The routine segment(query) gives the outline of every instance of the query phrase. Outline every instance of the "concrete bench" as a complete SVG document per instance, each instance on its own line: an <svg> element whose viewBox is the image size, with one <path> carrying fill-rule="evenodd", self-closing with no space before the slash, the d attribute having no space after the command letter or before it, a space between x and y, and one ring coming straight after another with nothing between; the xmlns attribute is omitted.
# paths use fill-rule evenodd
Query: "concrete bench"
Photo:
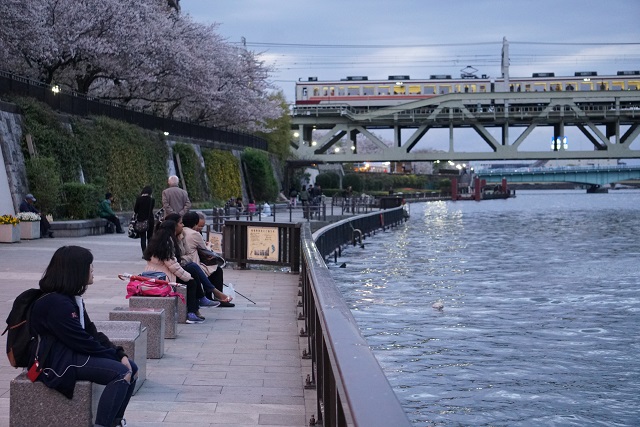
<svg viewBox="0 0 640 427"><path fill-rule="evenodd" d="M104 333L114 345L122 346L125 352L130 358L134 360L139 369L137 382L134 390L134 394L138 391L146 379L147 332L147 329L142 326L141 322L137 321L95 321L94 323L98 331Z"/></svg>
<svg viewBox="0 0 640 427"><path fill-rule="evenodd" d="M10 382L10 427L58 426L67 426L92 427L97 409L97 403L102 393L104 386L85 381L76 381L73 399L69 399L59 392L49 388L41 382L32 383L23 372Z"/></svg>
<svg viewBox="0 0 640 427"><path fill-rule="evenodd" d="M164 351L165 327L165 310L161 308L139 308L117 307L114 310L109 312L109 320L114 321L139 321L147 330L147 353L146 357L150 359L159 359L163 357Z"/></svg>
<svg viewBox="0 0 640 427"><path fill-rule="evenodd" d="M167 339L176 339L176 322L182 323L186 323L186 305L177 297L163 297L133 296L129 298L129 309L134 310L143 308L164 309L165 313L165 322L164 337ZM183 295L186 301L186 287L178 287L177 292Z"/></svg>
<svg viewBox="0 0 640 427"><path fill-rule="evenodd" d="M91 219L62 221L54 221L50 223L50 231L53 232L55 237L81 237L93 235L100 235L105 234L105 227L109 222L103 218L95 218ZM123 229L126 230L128 223L128 218L121 216L119 216Z"/></svg>

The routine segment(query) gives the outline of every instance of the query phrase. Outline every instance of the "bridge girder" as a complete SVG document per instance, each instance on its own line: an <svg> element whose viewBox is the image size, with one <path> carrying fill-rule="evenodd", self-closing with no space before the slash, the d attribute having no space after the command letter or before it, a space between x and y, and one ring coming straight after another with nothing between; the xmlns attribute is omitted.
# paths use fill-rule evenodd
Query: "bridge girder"
<svg viewBox="0 0 640 427"><path fill-rule="evenodd" d="M296 153L299 158L328 163L377 161L494 160L591 159L613 159L640 158L640 150L631 149L630 145L640 136L640 91L576 92L492 93L452 94L376 109L365 107L351 107L343 105L331 105L294 107L292 119L294 128L300 130ZM554 126L556 130L568 126L577 127L594 146L594 150L549 151L547 140L543 150L525 151L521 149L524 142L538 126ZM411 152L431 129L450 129L449 151ZM455 150L453 129L473 129L487 145L484 152ZM375 146L375 152L363 154L348 149L337 152L330 150L346 133L352 136L358 133L365 135ZM388 147L368 129L393 129L398 136L403 129L412 131L405 143L398 142ZM304 137L310 135L310 129L328 130L327 135L314 146ZM509 143L509 129L525 128L513 142ZM488 128L502 128L502 137L498 139L489 132ZM596 126L607 125L607 136ZM629 126L624 135L620 135L620 126Z"/></svg>
<svg viewBox="0 0 640 427"><path fill-rule="evenodd" d="M492 183L497 182L501 182L503 178L512 183L546 183L569 182L578 184L595 185L601 186L611 184L640 179L640 167L628 167L598 168L572 168L548 169L533 171L507 171L503 172L493 171L486 173L480 172L476 174L479 178Z"/></svg>

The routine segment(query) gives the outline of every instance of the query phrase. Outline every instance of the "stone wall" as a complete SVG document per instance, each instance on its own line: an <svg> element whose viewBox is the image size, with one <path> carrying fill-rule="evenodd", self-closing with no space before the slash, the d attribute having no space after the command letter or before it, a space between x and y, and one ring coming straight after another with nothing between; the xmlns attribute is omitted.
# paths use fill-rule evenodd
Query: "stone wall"
<svg viewBox="0 0 640 427"><path fill-rule="evenodd" d="M15 214L24 195L29 192L25 166L25 161L20 144L22 136L22 118L16 106L9 104L0 101L0 215L7 214Z"/></svg>

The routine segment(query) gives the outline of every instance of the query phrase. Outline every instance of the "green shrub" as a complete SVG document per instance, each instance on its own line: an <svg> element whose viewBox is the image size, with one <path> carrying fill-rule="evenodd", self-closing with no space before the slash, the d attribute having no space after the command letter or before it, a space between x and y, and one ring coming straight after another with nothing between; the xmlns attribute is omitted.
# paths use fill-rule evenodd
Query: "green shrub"
<svg viewBox="0 0 640 427"><path fill-rule="evenodd" d="M98 117L91 120L74 123L74 131L78 139L83 161L83 169L86 182L94 185L103 193L109 191L115 195L114 210L132 210L137 197L144 186L150 185L156 194L166 187L168 156L169 152L165 142L159 134L143 130L133 125L103 117Z"/></svg>
<svg viewBox="0 0 640 427"><path fill-rule="evenodd" d="M93 218L97 216L97 207L103 195L98 187L90 184L72 183L64 183L63 190L65 202L63 214L64 218L77 219L82 219Z"/></svg>
<svg viewBox="0 0 640 427"><path fill-rule="evenodd" d="M226 200L237 197L242 193L242 188L239 162L232 152L213 149L203 149L203 156L205 163L205 170L207 177L212 198L215 200L217 205L223 205Z"/></svg>
<svg viewBox="0 0 640 427"><path fill-rule="evenodd" d="M55 112L47 105L30 98L18 98L14 100L21 109L24 116L22 148L26 159L29 155L26 140L26 135L30 135L35 146L38 156L54 158L57 162L60 175L63 181L77 181L80 173L80 155L76 141L70 130L64 128Z"/></svg>
<svg viewBox="0 0 640 427"><path fill-rule="evenodd" d="M344 176L343 181L343 187L346 188L350 186L354 192L362 192L364 187L363 186L363 179L360 174L351 173Z"/></svg>
<svg viewBox="0 0 640 427"><path fill-rule="evenodd" d="M26 161L27 178L29 182L29 191L36 197L38 207L43 214L59 214L56 209L60 205L61 181L58 163L53 157L38 157L38 158L30 159Z"/></svg>
<svg viewBox="0 0 640 427"><path fill-rule="evenodd" d="M326 172L318 174L315 180L315 184L319 185L323 188L340 188L340 179L337 173L333 172Z"/></svg>
<svg viewBox="0 0 640 427"><path fill-rule="evenodd" d="M248 184L251 190L251 193L256 201L276 201L279 191L278 185L275 178L272 166L266 153L255 149L247 148L242 155L242 160L245 164L248 176Z"/></svg>

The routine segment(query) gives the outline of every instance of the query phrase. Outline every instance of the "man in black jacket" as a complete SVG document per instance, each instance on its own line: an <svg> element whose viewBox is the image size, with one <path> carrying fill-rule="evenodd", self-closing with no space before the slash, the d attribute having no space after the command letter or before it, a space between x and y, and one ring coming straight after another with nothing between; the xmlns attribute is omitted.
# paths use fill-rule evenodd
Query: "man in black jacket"
<svg viewBox="0 0 640 427"><path fill-rule="evenodd" d="M41 216L40 225L40 233L41 237L45 237L54 238L53 234L50 230L50 224L44 215L35 207L36 198L30 193L25 196L19 207L19 212L31 212Z"/></svg>

